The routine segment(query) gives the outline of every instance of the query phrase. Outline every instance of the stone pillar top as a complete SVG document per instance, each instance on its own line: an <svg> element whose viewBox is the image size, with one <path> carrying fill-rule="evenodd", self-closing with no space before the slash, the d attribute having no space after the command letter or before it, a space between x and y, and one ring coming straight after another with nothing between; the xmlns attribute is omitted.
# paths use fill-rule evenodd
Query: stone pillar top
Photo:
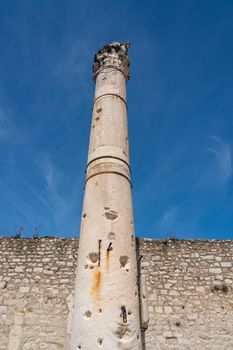
<svg viewBox="0 0 233 350"><path fill-rule="evenodd" d="M94 57L94 63L93 67L94 77L94 81L95 81L98 74L104 69L109 67L110 68L114 68L122 72L128 82L129 78L129 69L130 63L128 57L128 48L130 47L130 43L128 42L112 42L112 43L105 45L98 51Z"/></svg>

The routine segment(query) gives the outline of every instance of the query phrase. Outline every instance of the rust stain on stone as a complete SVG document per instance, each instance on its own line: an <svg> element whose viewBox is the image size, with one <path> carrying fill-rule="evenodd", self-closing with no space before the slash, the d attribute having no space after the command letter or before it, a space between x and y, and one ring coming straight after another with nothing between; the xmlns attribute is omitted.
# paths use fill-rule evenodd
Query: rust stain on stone
<svg viewBox="0 0 233 350"><path fill-rule="evenodd" d="M110 253L113 249L112 244L112 242L110 242L106 251L106 270L109 271L110 263Z"/></svg>
<svg viewBox="0 0 233 350"><path fill-rule="evenodd" d="M101 287L102 277L101 266L101 257L102 239L98 240L98 264L93 270L93 281L91 290L91 294L98 300L99 298Z"/></svg>
<svg viewBox="0 0 233 350"><path fill-rule="evenodd" d="M97 299L99 299L100 291L101 290L102 274L99 266L97 266L93 271L93 282L91 290L91 294Z"/></svg>
<svg viewBox="0 0 233 350"><path fill-rule="evenodd" d="M102 240L99 240L98 243L98 266L100 266L101 260L101 250Z"/></svg>
<svg viewBox="0 0 233 350"><path fill-rule="evenodd" d="M106 253L106 270L109 271L110 263L110 250L107 250Z"/></svg>

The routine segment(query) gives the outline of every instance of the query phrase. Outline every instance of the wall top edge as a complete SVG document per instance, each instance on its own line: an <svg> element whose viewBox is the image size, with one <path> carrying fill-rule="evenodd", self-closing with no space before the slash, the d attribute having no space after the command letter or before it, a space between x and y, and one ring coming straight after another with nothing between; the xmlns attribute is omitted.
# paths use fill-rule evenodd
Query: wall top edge
<svg viewBox="0 0 233 350"><path fill-rule="evenodd" d="M189 239L169 238L154 238L138 237L137 235L136 240L155 243L166 243L164 242L171 243L195 243L201 243L210 242L208 243L214 242L218 243L219 242L228 242L232 243L233 241L233 240L229 239L223 239L225 240L217 239ZM79 237L69 237L49 236L35 238L31 237L20 237L20 238L13 236L6 236L2 235L1 237L0 235L0 240L5 240L26 241L31 241L29 242L36 241L66 241L74 241L79 240Z"/></svg>

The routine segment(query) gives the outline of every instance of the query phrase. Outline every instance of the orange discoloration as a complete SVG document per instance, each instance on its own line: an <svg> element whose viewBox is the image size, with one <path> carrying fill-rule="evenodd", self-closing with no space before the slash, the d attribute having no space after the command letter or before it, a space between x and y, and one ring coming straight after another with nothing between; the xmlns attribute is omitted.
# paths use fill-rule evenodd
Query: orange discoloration
<svg viewBox="0 0 233 350"><path fill-rule="evenodd" d="M98 243L98 266L100 266L101 260L101 248L102 240L99 240Z"/></svg>
<svg viewBox="0 0 233 350"><path fill-rule="evenodd" d="M113 249L112 244L112 242L110 242L108 247L106 251L106 270L109 271L110 263L110 253Z"/></svg>
<svg viewBox="0 0 233 350"><path fill-rule="evenodd" d="M100 292L101 290L102 274L100 269L97 265L93 271L93 281L91 290L91 294L97 299L99 299Z"/></svg>
<svg viewBox="0 0 233 350"><path fill-rule="evenodd" d="M91 294L98 300L100 295L102 278L101 266L101 255L102 241L101 238L98 242L98 264L93 270L93 281L91 289Z"/></svg>
<svg viewBox="0 0 233 350"><path fill-rule="evenodd" d="M106 252L106 270L109 271L110 263L110 252L108 249Z"/></svg>

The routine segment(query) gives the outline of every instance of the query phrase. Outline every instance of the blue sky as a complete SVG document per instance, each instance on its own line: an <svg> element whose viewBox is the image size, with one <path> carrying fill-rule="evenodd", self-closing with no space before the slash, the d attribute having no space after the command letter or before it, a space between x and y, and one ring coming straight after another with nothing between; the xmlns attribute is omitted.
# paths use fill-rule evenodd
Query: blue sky
<svg viewBox="0 0 233 350"><path fill-rule="evenodd" d="M151 1L123 0L114 1L42 0L13 1L1 1L0 22L0 226L0 235L12 235L23 225L25 237L38 230L43 235L77 236L79 231L91 115L94 87L91 68L94 54L103 44L113 41L130 41L131 79L128 84L129 129L136 235L157 238L164 237L233 239L233 166L232 161L233 137L233 2L216 0Z"/></svg>

